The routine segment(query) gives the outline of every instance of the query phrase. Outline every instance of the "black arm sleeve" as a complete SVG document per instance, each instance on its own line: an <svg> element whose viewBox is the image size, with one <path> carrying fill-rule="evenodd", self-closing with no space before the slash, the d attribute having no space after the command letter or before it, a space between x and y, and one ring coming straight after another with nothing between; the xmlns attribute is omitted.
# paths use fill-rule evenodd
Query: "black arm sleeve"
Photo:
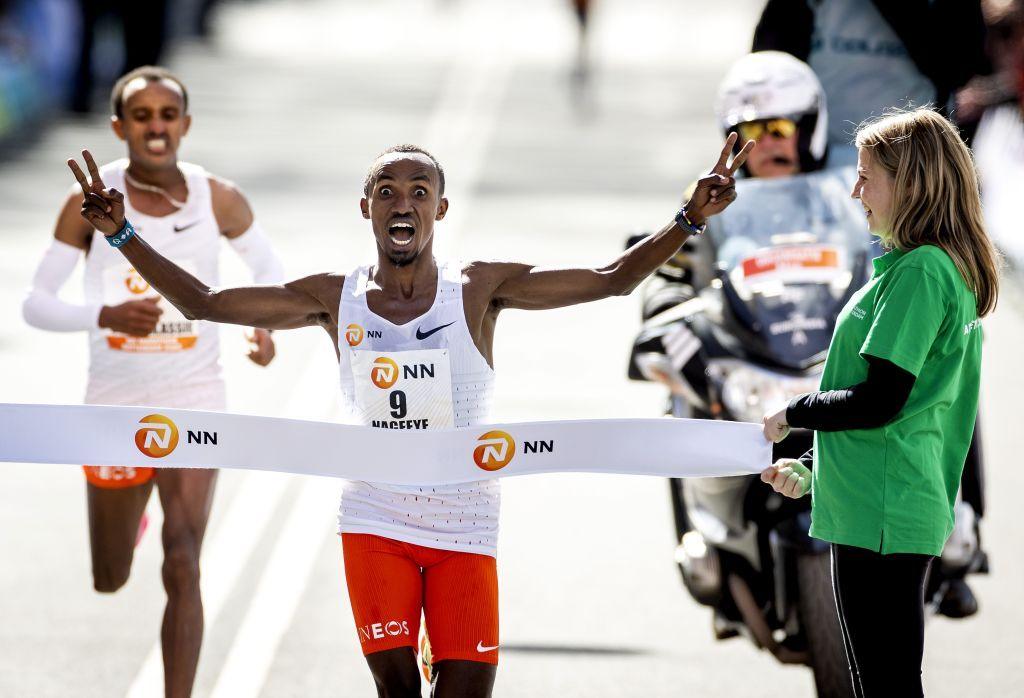
<svg viewBox="0 0 1024 698"><path fill-rule="evenodd" d="M776 50L788 53L804 61L808 59L810 53L814 22L814 14L807 0L768 0L755 30L752 45L752 51Z"/></svg>
<svg viewBox="0 0 1024 698"><path fill-rule="evenodd" d="M809 393L796 398L789 404L786 414L787 423L793 427L812 429L818 431L833 431L877 428L887 423L895 417L906 403L915 382L914 375L888 361L868 356L869 365L867 380L845 389Z"/></svg>

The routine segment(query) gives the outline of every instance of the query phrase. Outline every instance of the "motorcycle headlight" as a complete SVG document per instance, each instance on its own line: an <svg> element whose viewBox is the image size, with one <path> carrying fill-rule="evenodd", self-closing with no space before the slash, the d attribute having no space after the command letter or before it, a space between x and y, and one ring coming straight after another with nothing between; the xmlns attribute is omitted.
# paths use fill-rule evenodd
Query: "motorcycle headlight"
<svg viewBox="0 0 1024 698"><path fill-rule="evenodd" d="M742 421L759 423L765 415L781 409L796 396L816 390L820 382L820 372L807 375L795 376L772 371L736 361L713 361L709 367L711 374L718 381L723 404L733 417Z"/></svg>

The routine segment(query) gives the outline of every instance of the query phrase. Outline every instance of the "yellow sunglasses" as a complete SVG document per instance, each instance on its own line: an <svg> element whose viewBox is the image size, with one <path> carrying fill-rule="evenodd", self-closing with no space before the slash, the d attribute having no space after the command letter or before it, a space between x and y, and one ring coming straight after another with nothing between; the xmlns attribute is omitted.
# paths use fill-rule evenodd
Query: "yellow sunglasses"
<svg viewBox="0 0 1024 698"><path fill-rule="evenodd" d="M766 133L779 138L788 138L796 134L797 126L796 121L786 118L776 118L743 122L736 126L741 141L753 140L758 142Z"/></svg>

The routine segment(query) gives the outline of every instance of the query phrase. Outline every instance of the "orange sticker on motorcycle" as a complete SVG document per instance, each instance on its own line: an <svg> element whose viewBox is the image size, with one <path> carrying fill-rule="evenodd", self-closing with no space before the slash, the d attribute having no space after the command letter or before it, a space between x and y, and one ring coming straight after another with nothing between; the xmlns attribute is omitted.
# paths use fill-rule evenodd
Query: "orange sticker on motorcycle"
<svg viewBox="0 0 1024 698"><path fill-rule="evenodd" d="M796 270L809 269L834 269L840 267L839 251L833 247L817 245L800 245L769 248L761 250L741 262L744 277L749 277L792 269Z"/></svg>

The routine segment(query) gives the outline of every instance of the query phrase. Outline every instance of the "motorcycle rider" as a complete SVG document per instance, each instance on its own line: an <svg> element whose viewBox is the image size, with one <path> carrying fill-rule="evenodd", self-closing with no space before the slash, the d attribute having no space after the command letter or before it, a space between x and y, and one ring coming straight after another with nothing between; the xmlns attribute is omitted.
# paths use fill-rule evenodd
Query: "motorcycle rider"
<svg viewBox="0 0 1024 698"><path fill-rule="evenodd" d="M762 51L746 55L733 64L719 88L715 109L717 122L723 130L742 129L741 136L755 140L758 144L736 177L777 178L819 171L825 167L828 157L828 117L824 91L813 71L802 61L779 51ZM689 297L709 283L712 265L706 237L702 240L691 239L666 266L661 275L691 288L674 290ZM656 308L648 304L644 311L645 319L666 307L667 297ZM844 172L852 186L854 176L853 167ZM653 295L653 290L648 288L645 297Z"/></svg>

